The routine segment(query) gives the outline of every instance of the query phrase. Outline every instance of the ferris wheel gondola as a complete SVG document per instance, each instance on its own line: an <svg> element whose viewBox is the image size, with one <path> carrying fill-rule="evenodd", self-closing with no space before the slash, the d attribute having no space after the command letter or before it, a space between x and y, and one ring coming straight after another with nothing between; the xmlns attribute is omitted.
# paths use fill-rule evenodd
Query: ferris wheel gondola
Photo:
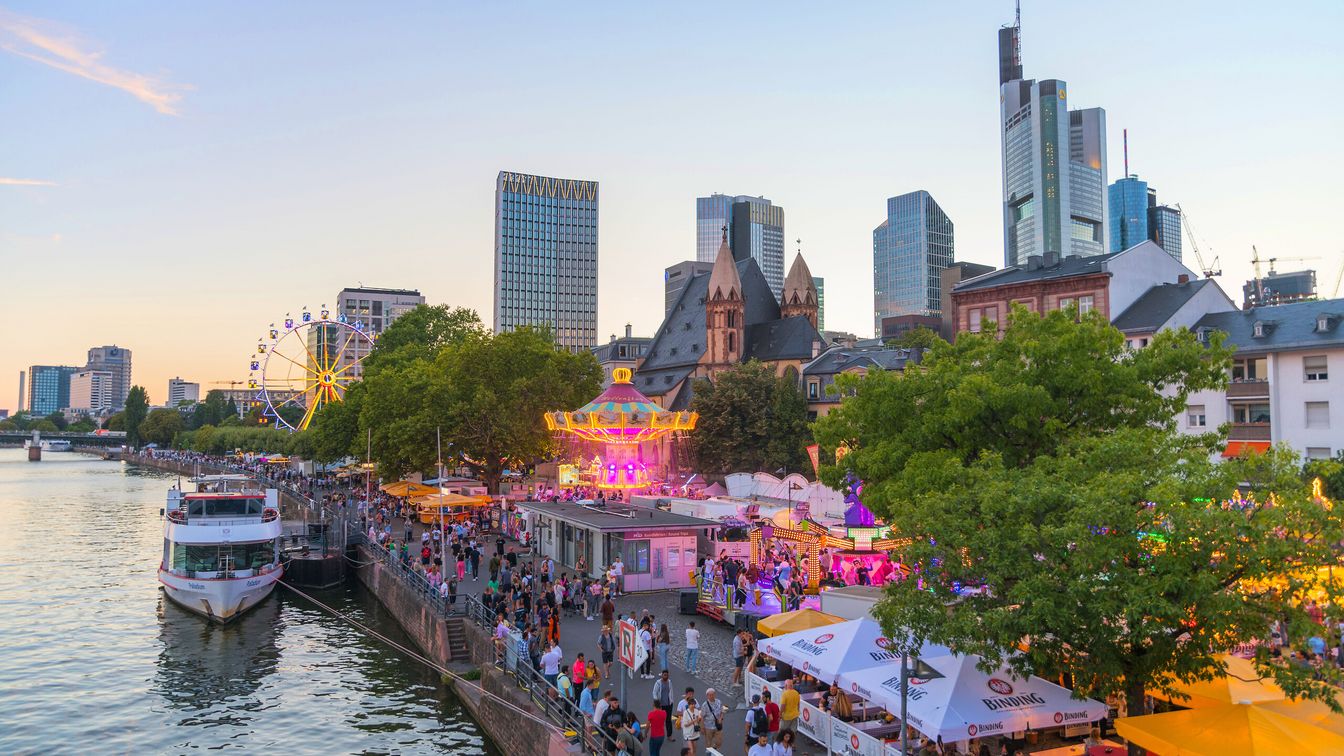
<svg viewBox="0 0 1344 756"><path fill-rule="evenodd" d="M343 401L349 386L362 378L362 363L372 349L374 338L362 321L349 321L343 316L333 320L325 307L316 315L304 309L297 319L287 316L280 325L271 324L267 336L258 340L257 351L250 361L249 387L257 391L264 421L289 430L304 430L309 426L315 413L329 403Z"/></svg>

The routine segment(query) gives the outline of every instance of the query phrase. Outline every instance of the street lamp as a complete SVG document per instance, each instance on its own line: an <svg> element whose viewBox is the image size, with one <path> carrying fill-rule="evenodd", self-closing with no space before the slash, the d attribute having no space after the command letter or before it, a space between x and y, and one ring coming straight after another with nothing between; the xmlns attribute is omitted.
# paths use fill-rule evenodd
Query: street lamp
<svg viewBox="0 0 1344 756"><path fill-rule="evenodd" d="M910 658L908 654L903 654L901 662L901 721L902 725L901 734L901 752L903 756L908 753L908 737L907 704L909 680L915 678L926 680L944 677L945 676L916 656L912 668L910 664Z"/></svg>

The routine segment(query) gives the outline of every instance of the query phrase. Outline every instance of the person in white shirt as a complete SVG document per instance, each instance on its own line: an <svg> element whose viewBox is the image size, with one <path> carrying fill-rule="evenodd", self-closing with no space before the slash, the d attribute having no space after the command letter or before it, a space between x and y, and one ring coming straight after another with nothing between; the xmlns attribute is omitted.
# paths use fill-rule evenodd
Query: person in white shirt
<svg viewBox="0 0 1344 756"><path fill-rule="evenodd" d="M606 713L609 707L610 690L599 701L595 706L593 718L594 724L600 727L602 719Z"/></svg>
<svg viewBox="0 0 1344 756"><path fill-rule="evenodd" d="M652 679L655 677L651 673L653 660L652 635L646 624L639 632L639 640L646 652L646 657L641 668L641 679Z"/></svg>
<svg viewBox="0 0 1344 756"><path fill-rule="evenodd" d="M766 735L762 735L757 738L756 743L749 748L747 752L747 756L774 756L775 749Z"/></svg>
<svg viewBox="0 0 1344 756"><path fill-rule="evenodd" d="M696 627L694 621L691 621L685 631L686 647L686 671L692 675L696 674L698 658L700 637L700 632Z"/></svg>
<svg viewBox="0 0 1344 756"><path fill-rule="evenodd" d="M543 677L549 685L555 686L557 681L562 655L560 648L552 643L547 652L540 658L543 666Z"/></svg>
<svg viewBox="0 0 1344 756"><path fill-rule="evenodd" d="M611 569L614 576L614 588L616 595L620 595L624 593L623 576L623 565L620 554L616 554Z"/></svg>

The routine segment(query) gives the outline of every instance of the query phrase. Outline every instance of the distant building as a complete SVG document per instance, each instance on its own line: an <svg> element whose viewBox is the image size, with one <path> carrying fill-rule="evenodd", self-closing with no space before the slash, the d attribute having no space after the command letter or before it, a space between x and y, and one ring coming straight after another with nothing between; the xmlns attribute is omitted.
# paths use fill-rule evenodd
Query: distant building
<svg viewBox="0 0 1344 756"><path fill-rule="evenodd" d="M336 296L335 316L346 323L363 326L363 330L375 339L399 316L426 302L425 298L418 290L406 289L363 287L343 288ZM362 377L362 361L372 349L371 345L362 339L337 338L335 332L340 326L321 326L310 329L309 349L315 354L321 349L331 352L344 348L335 358L336 370L357 379Z"/></svg>
<svg viewBox="0 0 1344 756"><path fill-rule="evenodd" d="M1068 86L1062 79L1024 80L1020 51L1021 29L1016 25L999 30L1000 93L1003 181L1003 217L1005 244L1005 267L1023 265L1030 256L1094 256L1107 253L1109 232L1106 171L1106 126L1104 109L1068 110Z"/></svg>
<svg viewBox="0 0 1344 756"><path fill-rule="evenodd" d="M70 406L70 379L80 368L69 366L42 366L36 365L30 367L28 374L28 390L27 405L30 415L34 417L42 417L62 410Z"/></svg>
<svg viewBox="0 0 1344 756"><path fill-rule="evenodd" d="M101 415L109 413L113 410L113 394L116 377L111 371L85 369L75 372L70 378L69 401L68 407L73 414L94 415Z"/></svg>
<svg viewBox="0 0 1344 756"><path fill-rule="evenodd" d="M801 376L802 388L808 403L809 418L823 417L840 404L842 397L834 388L836 379L843 374L864 375L872 370L903 371L908 364L918 364L923 350L879 346L862 347L850 346L834 346L827 349L803 367Z"/></svg>
<svg viewBox="0 0 1344 756"><path fill-rule="evenodd" d="M679 298L682 290L692 278L698 275L708 273L713 265L712 261L705 261L695 260L677 263L665 269L665 316L670 313L672 308Z"/></svg>
<svg viewBox="0 0 1344 756"><path fill-rule="evenodd" d="M1156 192L1150 187L1148 197L1149 202L1148 213L1148 238L1157 244L1178 260L1182 260L1182 218L1178 208L1157 204Z"/></svg>
<svg viewBox="0 0 1344 756"><path fill-rule="evenodd" d="M1213 279L1182 277L1173 283L1165 282L1153 286L1112 320L1112 324L1125 335L1127 348L1138 349L1146 347L1158 332L1168 329L1189 329L1207 314L1237 310L1236 306Z"/></svg>
<svg viewBox="0 0 1344 756"><path fill-rule="evenodd" d="M26 372L20 369L18 379L18 400L16 414L21 413L25 411L27 397L26 390Z"/></svg>
<svg viewBox="0 0 1344 756"><path fill-rule="evenodd" d="M1156 190L1133 174L1116 181L1109 187L1108 196L1110 223L1110 252L1123 251L1145 240L1152 240L1178 260L1182 259L1180 211L1175 208L1158 204Z"/></svg>
<svg viewBox="0 0 1344 756"><path fill-rule="evenodd" d="M166 407L178 407L182 402L195 403L200 401L200 387L199 383L184 381L179 377L175 377L169 380Z"/></svg>
<svg viewBox="0 0 1344 756"><path fill-rule="evenodd" d="M887 342L899 339L907 333L918 328L927 328L936 333L940 332L942 325L942 318L938 316L920 315L899 315L883 318L880 325L880 337L883 342Z"/></svg>
<svg viewBox="0 0 1344 756"><path fill-rule="evenodd" d="M714 194L708 197L697 198L697 260L712 263L716 258L723 230L727 229L730 248L736 260L754 259L778 300L783 287L785 246L784 209L765 198L740 195Z"/></svg>
<svg viewBox="0 0 1344 756"><path fill-rule="evenodd" d="M597 346L598 268L598 181L562 179L501 171L497 176L494 253L494 328L497 333L531 325L550 327L557 345L574 353Z"/></svg>
<svg viewBox="0 0 1344 756"><path fill-rule="evenodd" d="M613 371L618 368L625 368L635 371L643 359L649 346L653 341L653 337L633 337L632 332L632 325L626 324L624 337L619 338L613 334L608 343L594 347L592 351L603 371L603 388L609 386L613 381Z"/></svg>
<svg viewBox="0 0 1344 756"><path fill-rule="evenodd" d="M995 271L994 266L965 262L952 262L942 273L940 281L940 324L938 331L943 340L951 342L955 335L955 312L952 302L952 291L955 286L963 281Z"/></svg>
<svg viewBox="0 0 1344 756"><path fill-rule="evenodd" d="M1314 270L1307 270L1285 273L1278 273L1271 269L1261 280L1252 279L1243 284L1243 308L1247 309L1258 306L1285 304L1316 298L1316 275Z"/></svg>
<svg viewBox="0 0 1344 756"><path fill-rule="evenodd" d="M942 271L952 262L954 253L953 223L927 191L920 190L887 199L886 219L873 230L874 326L876 334L882 334L882 321L889 317L915 315L937 318L941 313L940 283Z"/></svg>
<svg viewBox="0 0 1344 756"><path fill-rule="evenodd" d="M132 351L115 345L89 348L85 369L112 373L110 381L112 396L111 408L115 411L123 408L132 383Z"/></svg>
<svg viewBox="0 0 1344 756"><path fill-rule="evenodd" d="M813 284L817 292L818 312L818 331L825 331L825 288L824 277L813 276Z"/></svg>

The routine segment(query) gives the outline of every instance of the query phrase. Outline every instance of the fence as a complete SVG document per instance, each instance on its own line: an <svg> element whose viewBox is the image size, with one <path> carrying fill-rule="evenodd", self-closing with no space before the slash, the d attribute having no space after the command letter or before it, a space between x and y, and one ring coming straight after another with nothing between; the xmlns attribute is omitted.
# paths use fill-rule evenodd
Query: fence
<svg viewBox="0 0 1344 756"><path fill-rule="evenodd" d="M578 706L576 702L560 696L556 688L548 682L535 667L521 634L516 630L510 630L502 643L496 646L494 653L494 666L512 677L520 688L527 691L532 702L546 717L576 738L581 738L585 751L594 754L616 753L615 738L609 731L597 726ZM466 617L494 638L497 615L474 596L466 596ZM576 695L582 690L583 680L573 684Z"/></svg>

